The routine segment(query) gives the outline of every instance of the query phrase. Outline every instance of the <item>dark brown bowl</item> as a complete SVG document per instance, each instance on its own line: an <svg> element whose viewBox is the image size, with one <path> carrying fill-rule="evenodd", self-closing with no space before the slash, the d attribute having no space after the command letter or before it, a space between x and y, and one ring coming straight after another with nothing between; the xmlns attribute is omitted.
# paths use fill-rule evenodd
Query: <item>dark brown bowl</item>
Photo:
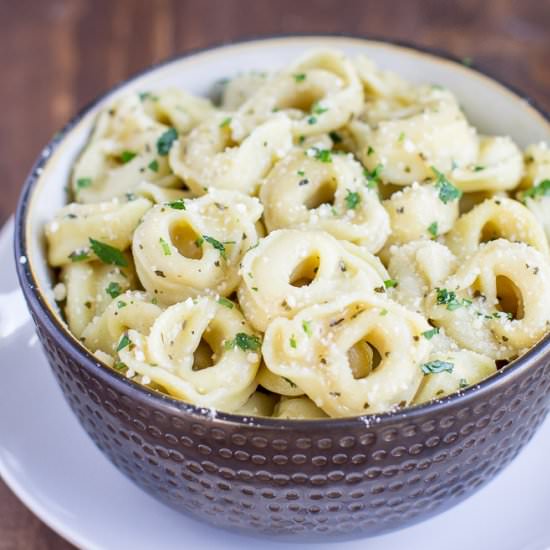
<svg viewBox="0 0 550 550"><path fill-rule="evenodd" d="M67 401L89 435L115 466L148 493L175 509L219 527L252 534L272 536L288 540L336 540L368 536L397 529L430 517L460 502L497 475L522 450L546 416L550 403L550 341L548 337L520 358L477 386L443 400L394 413L356 418L307 421L250 418L220 413L214 416L199 408L155 393L130 381L97 360L68 331L46 289L49 284L41 239L41 221L53 212L47 201L55 185L64 186L59 180L60 160L74 154L79 126L90 126L97 101L69 124L45 149L24 187L16 216L15 247L17 262L19 279L46 354ZM456 63L408 48L347 38L298 37L263 40L213 50L188 58L196 63L201 56L235 54L235 49L250 52L255 48L280 47L289 42L305 48L314 42L345 47L341 42L397 52L408 62L417 56L427 63L444 63L447 70L481 80L488 89L518 103L522 100L502 85ZM526 106L540 135L550 135L548 119L533 107ZM149 75L188 62L182 57L144 73Z"/></svg>

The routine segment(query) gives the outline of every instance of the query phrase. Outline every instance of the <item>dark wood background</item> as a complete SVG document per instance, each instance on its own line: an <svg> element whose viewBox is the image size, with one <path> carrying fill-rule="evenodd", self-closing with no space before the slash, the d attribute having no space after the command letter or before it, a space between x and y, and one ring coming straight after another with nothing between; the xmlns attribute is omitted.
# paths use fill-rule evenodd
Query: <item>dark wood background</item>
<svg viewBox="0 0 550 550"><path fill-rule="evenodd" d="M332 32L361 34L405 40L446 50L460 57L471 57L481 67L522 89L550 110L550 0L253 0L0 0L0 225L13 213L22 183L40 149L73 114L94 97L138 70L176 53L242 37L279 33ZM73 547L55 534L22 505L0 480L0 549L49 549L62 550Z"/></svg>

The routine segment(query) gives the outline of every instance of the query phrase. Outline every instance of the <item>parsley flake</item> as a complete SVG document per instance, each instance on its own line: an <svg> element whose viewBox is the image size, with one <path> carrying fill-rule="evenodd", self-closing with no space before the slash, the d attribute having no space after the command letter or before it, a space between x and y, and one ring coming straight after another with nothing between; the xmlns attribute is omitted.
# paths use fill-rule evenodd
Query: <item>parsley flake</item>
<svg viewBox="0 0 550 550"><path fill-rule="evenodd" d="M308 337L311 337L312 335L311 321L307 321L305 320L303 321L302 322L302 327L304 331Z"/></svg>
<svg viewBox="0 0 550 550"><path fill-rule="evenodd" d="M180 198L174 201L168 203L168 207L169 205L172 209L179 210L186 210L186 208L184 200Z"/></svg>
<svg viewBox="0 0 550 550"><path fill-rule="evenodd" d="M428 340L431 340L435 335L439 334L439 328L437 327L432 328L432 329L422 332L422 336Z"/></svg>
<svg viewBox="0 0 550 550"><path fill-rule="evenodd" d="M324 113L328 111L328 108L323 107L317 103L313 105L312 109L312 113L319 115Z"/></svg>
<svg viewBox="0 0 550 550"><path fill-rule="evenodd" d="M463 389L469 386L468 382L465 378L461 378L459 382L459 388L462 389Z"/></svg>
<svg viewBox="0 0 550 550"><path fill-rule="evenodd" d="M121 153L120 157L121 161L125 164L129 162L138 155L137 154L137 153L132 151L126 150L125 150Z"/></svg>
<svg viewBox="0 0 550 550"><path fill-rule="evenodd" d="M367 156L370 156L375 153L375 151L369 144L367 151Z"/></svg>
<svg viewBox="0 0 550 550"><path fill-rule="evenodd" d="M221 257L225 260L227 260L226 250L224 244L212 237L207 235L202 235L202 238L217 250L219 251Z"/></svg>
<svg viewBox="0 0 550 550"><path fill-rule="evenodd" d="M232 309L234 306L233 302L230 300L224 297L220 297L217 301L219 304L230 309Z"/></svg>
<svg viewBox="0 0 550 550"><path fill-rule="evenodd" d="M156 173L159 169L159 164L157 160L155 159L148 164L148 168L152 171Z"/></svg>
<svg viewBox="0 0 550 550"><path fill-rule="evenodd" d="M387 279L389 280L384 280L384 287L387 288L394 288L398 286L398 281L393 279Z"/></svg>
<svg viewBox="0 0 550 550"><path fill-rule="evenodd" d="M424 375L446 372L452 373L454 368L454 363L438 360L433 360L435 361L428 362L421 365L421 369Z"/></svg>
<svg viewBox="0 0 550 550"><path fill-rule="evenodd" d="M165 256L170 256L172 253L169 243L166 241L161 237L160 236L159 240L161 247Z"/></svg>
<svg viewBox="0 0 550 550"><path fill-rule="evenodd" d="M448 180L443 173L439 171L433 166L431 168L436 176L436 180L435 184L439 191L439 199L445 204L452 201L460 198L463 193Z"/></svg>
<svg viewBox="0 0 550 550"><path fill-rule="evenodd" d="M220 128L225 128L230 126L232 119L231 117L226 117L219 125Z"/></svg>
<svg viewBox="0 0 550 550"><path fill-rule="evenodd" d="M311 156L320 161L324 163L332 163L331 151L327 149L322 149L315 147L313 147L307 151L307 156Z"/></svg>
<svg viewBox="0 0 550 550"><path fill-rule="evenodd" d="M550 179L545 179L540 182L536 185L527 190L522 192L521 195L522 199L525 201L527 198L536 199L540 197L550 196Z"/></svg>
<svg viewBox="0 0 550 550"><path fill-rule="evenodd" d="M74 262L78 262L88 260L90 256L89 257L89 252L86 250L80 250L78 251L74 251L68 256L71 261Z"/></svg>
<svg viewBox="0 0 550 550"><path fill-rule="evenodd" d="M446 310L453 311L461 307L465 307L471 305L473 301L466 299L458 300L454 291L450 291L444 288L436 288L436 295L437 305L447 305Z"/></svg>
<svg viewBox="0 0 550 550"><path fill-rule="evenodd" d="M349 190L347 190L347 194L345 198L346 205L348 209L356 209L359 204L360 204L361 200L361 196L357 192L353 192Z"/></svg>
<svg viewBox="0 0 550 550"><path fill-rule="evenodd" d="M438 223L436 220L429 225L427 229L430 234L435 238L438 236Z"/></svg>
<svg viewBox="0 0 550 550"><path fill-rule="evenodd" d="M306 77L306 74L304 73L293 74L295 82L299 83L305 81Z"/></svg>
<svg viewBox="0 0 550 550"><path fill-rule="evenodd" d="M131 342L127 334L124 334L119 343L117 347L116 351L119 352L123 349L130 345Z"/></svg>
<svg viewBox="0 0 550 550"><path fill-rule="evenodd" d="M122 292L122 290L119 283L114 281L109 283L109 285L105 288L105 292L114 299L115 298L119 296Z"/></svg>
<svg viewBox="0 0 550 550"><path fill-rule="evenodd" d="M121 300L117 302L117 308L120 309L121 309L127 306L127 303Z"/></svg>
<svg viewBox="0 0 550 550"><path fill-rule="evenodd" d="M294 349L298 348L297 347L297 343L296 339L294 335L292 335L289 340L290 347Z"/></svg>
<svg viewBox="0 0 550 550"><path fill-rule="evenodd" d="M371 189L375 188L377 184L381 182L381 173L383 169L383 164L379 164L371 171L365 168L363 173L367 181L367 188Z"/></svg>
<svg viewBox="0 0 550 550"><path fill-rule="evenodd" d="M178 134L175 128L171 128L166 131L158 138L157 143L157 151L159 155L163 156L167 156L174 142L178 139Z"/></svg>
<svg viewBox="0 0 550 550"><path fill-rule="evenodd" d="M92 184L92 179L88 177L86 178L81 178L77 179L76 185L78 190L84 189L90 187Z"/></svg>
<svg viewBox="0 0 550 550"><path fill-rule="evenodd" d="M237 347L244 351L256 351L260 349L261 345L261 341L259 337L255 335L249 335L245 333L240 332L236 334L235 339L226 341L224 345L225 349L229 350L233 349Z"/></svg>
<svg viewBox="0 0 550 550"><path fill-rule="evenodd" d="M127 267L128 263L121 250L92 238L89 238L90 246L92 250L103 263L120 266L121 267Z"/></svg>

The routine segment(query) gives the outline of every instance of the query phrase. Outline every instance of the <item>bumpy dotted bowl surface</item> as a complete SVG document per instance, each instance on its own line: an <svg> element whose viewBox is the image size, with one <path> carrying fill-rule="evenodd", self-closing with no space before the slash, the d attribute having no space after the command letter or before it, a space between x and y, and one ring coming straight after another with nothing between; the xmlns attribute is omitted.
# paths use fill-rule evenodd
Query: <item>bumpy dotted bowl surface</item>
<svg viewBox="0 0 550 550"><path fill-rule="evenodd" d="M38 280L31 262L30 199L52 150L63 140L63 132L42 154L25 186L17 212L15 245L17 258L30 257L28 262L17 262L19 278L46 354L67 400L88 434L116 467L146 491L171 507L213 525L250 534L274 536L289 540L347 539L390 531L427 518L454 505L488 482L515 457L547 415L550 404L550 341L549 337L518 361L475 388L435 403L380 416L336 420L296 421L245 418L211 413L157 394L139 386L101 364L70 335L37 287Z"/></svg>

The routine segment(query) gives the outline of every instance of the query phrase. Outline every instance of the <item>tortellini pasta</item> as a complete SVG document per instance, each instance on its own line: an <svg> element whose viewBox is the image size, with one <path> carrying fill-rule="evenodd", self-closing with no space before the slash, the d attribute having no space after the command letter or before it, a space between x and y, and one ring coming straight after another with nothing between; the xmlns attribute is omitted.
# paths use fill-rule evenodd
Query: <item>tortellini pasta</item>
<svg viewBox="0 0 550 550"><path fill-rule="evenodd" d="M100 362L141 386L201 408L208 415L223 411L246 417L298 420L378 414L441 399L476 385L525 352L550 333L550 149L546 143L531 144L523 153L510 137L480 134L452 92L440 85L411 83L362 56L352 59L337 51L323 49L306 52L296 61L272 74L252 70L238 75L210 94L217 104L177 89L141 91L117 97L100 112L88 142L74 165L69 184L71 200L44 228L49 263L56 278L53 293L69 329Z"/></svg>

